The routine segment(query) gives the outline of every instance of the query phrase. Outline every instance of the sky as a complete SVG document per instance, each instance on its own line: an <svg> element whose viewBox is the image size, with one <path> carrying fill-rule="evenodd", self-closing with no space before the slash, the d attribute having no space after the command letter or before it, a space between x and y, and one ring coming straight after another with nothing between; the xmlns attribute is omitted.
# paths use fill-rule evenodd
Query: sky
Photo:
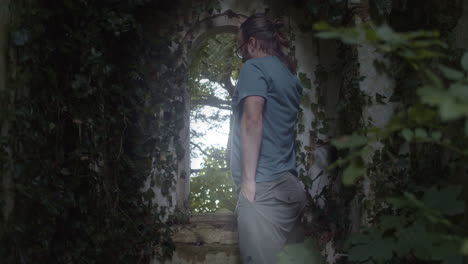
<svg viewBox="0 0 468 264"><path fill-rule="evenodd" d="M220 122L220 125L218 129L210 129L210 123L190 119L190 125L191 129L193 129L197 132L202 132L206 133L204 136L198 139L192 139L194 143L200 144L206 146L222 147L226 148L228 139L229 131L229 118L224 122ZM199 155L197 158L191 158L191 169L199 169L203 160L203 155L196 147L192 150ZM204 106L201 111L206 115L215 114L218 110L223 115L230 115L230 111L226 110L220 110L216 108L208 106ZM227 92L220 86L216 87L215 94L217 97L224 98L227 96ZM200 81L203 82L208 82L207 78Z"/></svg>
<svg viewBox="0 0 468 264"><path fill-rule="evenodd" d="M226 148L229 132L229 120L223 122L218 130L209 129L209 124L205 122L196 122L191 119L190 124L191 129L193 129L198 132L206 132L205 136L197 140L194 140L195 143L204 145L205 146L209 146L222 147ZM197 158L191 158L191 169L198 169L201 167L201 163L203 159L203 155L198 149L194 148L195 153L199 154ZM205 106L202 110L203 113L208 114L212 113L217 111L217 109L209 106ZM225 110L221 110L223 114L229 115L230 111Z"/></svg>

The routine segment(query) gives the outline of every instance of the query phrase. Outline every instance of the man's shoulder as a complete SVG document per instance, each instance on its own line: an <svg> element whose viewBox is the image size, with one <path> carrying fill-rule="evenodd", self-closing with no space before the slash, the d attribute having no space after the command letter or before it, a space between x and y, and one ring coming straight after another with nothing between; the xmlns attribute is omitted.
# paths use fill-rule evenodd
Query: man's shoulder
<svg viewBox="0 0 468 264"><path fill-rule="evenodd" d="M240 76L266 76L267 69L266 71L265 67L265 63L263 63L259 60L258 59L260 58L252 58L254 59L250 59L243 63L243 64L240 70Z"/></svg>
<svg viewBox="0 0 468 264"><path fill-rule="evenodd" d="M243 63L242 68L249 69L261 68L262 64L260 60L259 59L261 58L252 58Z"/></svg>

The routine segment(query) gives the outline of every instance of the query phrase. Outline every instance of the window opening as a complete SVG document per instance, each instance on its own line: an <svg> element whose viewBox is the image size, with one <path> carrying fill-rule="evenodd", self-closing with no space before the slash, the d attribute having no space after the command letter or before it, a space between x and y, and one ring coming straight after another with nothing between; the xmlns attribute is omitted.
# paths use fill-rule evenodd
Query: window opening
<svg viewBox="0 0 468 264"><path fill-rule="evenodd" d="M190 145L191 169L189 202L193 213L202 213L220 211L234 211L236 202L229 166L231 118L231 98L241 65L241 60L233 54L237 46L236 36L231 33L221 33L208 38L203 42L193 58L190 70L191 102L190 123Z"/></svg>

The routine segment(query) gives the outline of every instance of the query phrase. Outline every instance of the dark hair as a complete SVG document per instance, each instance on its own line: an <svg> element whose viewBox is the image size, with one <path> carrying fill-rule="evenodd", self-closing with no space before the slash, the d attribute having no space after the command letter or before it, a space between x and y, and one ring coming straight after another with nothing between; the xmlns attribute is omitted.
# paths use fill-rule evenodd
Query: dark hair
<svg viewBox="0 0 468 264"><path fill-rule="evenodd" d="M267 53L278 57L288 68L292 73L296 74L297 68L297 61L294 57L284 54L281 46L289 47L289 43L282 32L279 30L284 24L278 20L275 21L264 13L257 13L247 18L240 26L241 33L244 41L248 41L249 37L254 37L257 41L259 45L259 48Z"/></svg>

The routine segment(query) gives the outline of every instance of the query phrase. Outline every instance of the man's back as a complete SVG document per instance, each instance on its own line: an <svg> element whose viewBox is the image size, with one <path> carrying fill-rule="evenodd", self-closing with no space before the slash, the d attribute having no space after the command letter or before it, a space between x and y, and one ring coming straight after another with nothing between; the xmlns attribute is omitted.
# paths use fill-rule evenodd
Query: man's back
<svg viewBox="0 0 468 264"><path fill-rule="evenodd" d="M299 81L276 56L266 56L249 60L242 66L239 78L233 98L234 121L231 154L231 168L232 176L238 192L241 181L241 172L242 170L240 144L240 133L239 124L242 113L242 101L245 97L254 95L264 97L265 101L263 112L263 132L260 152L256 174L256 182L272 181L286 171L296 172L294 145L294 130L297 114L300 108L299 103L300 96L302 92L302 87Z"/></svg>

